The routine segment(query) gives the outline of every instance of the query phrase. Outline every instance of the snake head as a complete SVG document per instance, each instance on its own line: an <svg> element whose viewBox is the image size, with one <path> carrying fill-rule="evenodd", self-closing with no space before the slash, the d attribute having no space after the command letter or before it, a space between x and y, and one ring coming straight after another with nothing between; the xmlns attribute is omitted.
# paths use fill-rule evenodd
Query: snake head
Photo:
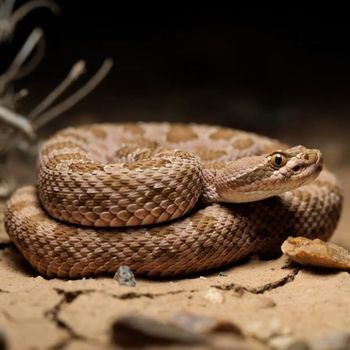
<svg viewBox="0 0 350 350"><path fill-rule="evenodd" d="M292 190L309 183L317 177L323 168L323 158L321 152L316 149L308 149L303 146L297 146L284 150L278 150L264 156L255 156L249 157L235 161L219 174L216 189L221 202L249 202L263 199L277 195Z"/></svg>
<svg viewBox="0 0 350 350"><path fill-rule="evenodd" d="M270 167L270 168L274 170L273 175L277 175L287 187L290 182L292 189L313 181L320 173L323 167L323 157L321 152L317 149L309 149L300 145L288 149L284 151L276 151L270 154L266 158Z"/></svg>

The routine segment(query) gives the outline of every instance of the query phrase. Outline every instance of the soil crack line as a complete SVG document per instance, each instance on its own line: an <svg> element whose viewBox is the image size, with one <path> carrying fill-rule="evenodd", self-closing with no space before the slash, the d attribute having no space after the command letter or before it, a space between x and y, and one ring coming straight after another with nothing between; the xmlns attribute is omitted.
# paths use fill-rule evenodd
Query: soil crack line
<svg viewBox="0 0 350 350"><path fill-rule="evenodd" d="M153 299L159 297L170 295L174 295L182 293L184 293L184 291L182 290L177 290L179 291L175 291L163 293L142 293L130 292L119 295L118 295L111 293L101 292L111 296L114 298L122 300L130 299L143 298L143 297L146 298Z"/></svg>
<svg viewBox="0 0 350 350"><path fill-rule="evenodd" d="M83 293L82 291L78 291L72 292L66 291L59 289L55 289L57 293L62 295L62 299L50 310L49 310L44 314L47 318L55 323L57 327L65 330L68 336L68 338L60 342L51 348L53 350L59 350L63 349L73 340L85 340L83 337L75 333L75 331L67 324L59 318L59 314L63 307L68 304L74 301L77 297Z"/></svg>
<svg viewBox="0 0 350 350"><path fill-rule="evenodd" d="M241 295L245 292L248 292L254 294L262 294L266 292L283 286L293 281L297 275L300 270L300 268L294 268L293 270L284 277L272 282L267 283L263 285L256 287L246 287L242 285L234 283L227 285L222 286L214 285L212 287L222 290L229 291L227 290L232 290Z"/></svg>

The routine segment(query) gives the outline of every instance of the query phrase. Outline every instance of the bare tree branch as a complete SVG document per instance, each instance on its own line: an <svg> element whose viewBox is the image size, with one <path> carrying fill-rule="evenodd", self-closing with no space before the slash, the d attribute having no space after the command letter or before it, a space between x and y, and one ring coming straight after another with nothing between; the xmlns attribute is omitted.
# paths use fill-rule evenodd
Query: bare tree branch
<svg viewBox="0 0 350 350"><path fill-rule="evenodd" d="M37 48L33 48L34 52L34 54L28 62L19 69L16 75L13 80L18 80L30 74L39 64L45 55L46 45L44 38L44 36L42 36L38 41L36 47Z"/></svg>
<svg viewBox="0 0 350 350"><path fill-rule="evenodd" d="M112 67L113 65L113 61L110 57L104 61L104 62L100 68L96 73L86 84L73 94L64 101L54 107L45 113L41 115L35 120L32 123L34 130L36 130L48 122L64 112L73 106L92 91L106 76Z"/></svg>
<svg viewBox="0 0 350 350"><path fill-rule="evenodd" d="M30 12L35 9L41 7L45 7L51 10L54 14L58 14L60 13L60 9L58 5L52 1L48 0L33 0L23 5L16 10L11 17L10 20L13 26L16 26L18 22Z"/></svg>
<svg viewBox="0 0 350 350"><path fill-rule="evenodd" d="M52 13L57 14L60 12L59 6L50 0L33 0L25 4L20 7L12 14L14 6L15 0L6 0L0 4L0 41L10 40L15 29L19 21L23 19L26 15L35 9L41 7L45 7L52 11Z"/></svg>
<svg viewBox="0 0 350 350"><path fill-rule="evenodd" d="M61 83L35 108L28 114L28 118L33 120L51 105L52 105L55 100L75 81L83 74L85 73L85 61L81 60L74 64L69 73Z"/></svg>
<svg viewBox="0 0 350 350"><path fill-rule="evenodd" d="M5 0L1 3L0 4L0 20L3 20L9 18L13 10L14 5L15 1L16 0Z"/></svg>
<svg viewBox="0 0 350 350"><path fill-rule="evenodd" d="M9 68L5 73L0 76L0 96L6 88L7 84L11 81L15 80L18 75L24 76L22 72L21 73L21 68L26 60L32 52L43 36L43 31L39 28L35 28L31 33L11 64ZM38 59L34 59L36 64L38 63ZM26 71L29 70L27 65ZM28 65L34 66L29 63Z"/></svg>
<svg viewBox="0 0 350 350"><path fill-rule="evenodd" d="M35 137L35 133L31 124L26 117L20 115L0 105L0 121L1 121L9 125L14 127L22 132L27 136L32 139L36 138Z"/></svg>

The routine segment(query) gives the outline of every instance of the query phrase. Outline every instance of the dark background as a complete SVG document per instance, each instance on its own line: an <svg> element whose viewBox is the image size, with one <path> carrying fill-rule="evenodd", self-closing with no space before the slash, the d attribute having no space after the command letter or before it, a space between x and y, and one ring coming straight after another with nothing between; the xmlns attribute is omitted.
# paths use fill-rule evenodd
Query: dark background
<svg viewBox="0 0 350 350"><path fill-rule="evenodd" d="M10 49L16 50L34 26L39 25L46 31L47 53L43 62L30 76L16 84L17 88L28 87L31 95L22 102L19 109L23 113L30 110L66 75L73 63L82 58L87 61L88 73L85 78L95 72L105 57L112 57L116 64L108 77L92 94L50 125L49 130L68 125L97 120L166 120L220 124L263 133L294 143L302 143L325 147L333 157L341 158L347 153L350 75L350 37L348 11L344 9L291 7L287 8L243 6L223 7L204 6L189 8L168 4L151 8L134 4L128 7L114 1L68 1L56 1L62 8L62 14L56 17L44 9L35 10L18 27Z"/></svg>

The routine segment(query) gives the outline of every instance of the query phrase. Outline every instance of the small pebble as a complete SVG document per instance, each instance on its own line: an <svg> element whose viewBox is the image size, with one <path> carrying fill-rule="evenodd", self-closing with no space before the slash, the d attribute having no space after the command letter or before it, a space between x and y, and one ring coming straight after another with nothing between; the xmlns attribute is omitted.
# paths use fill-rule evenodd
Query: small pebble
<svg viewBox="0 0 350 350"><path fill-rule="evenodd" d="M310 345L312 350L350 350L350 333L346 332L334 332L336 333L331 333L316 339L311 342Z"/></svg>
<svg viewBox="0 0 350 350"><path fill-rule="evenodd" d="M274 318L264 321L258 321L250 323L246 328L246 333L251 336L261 341L266 342L270 340L273 337L284 335L289 335L290 331L288 328L283 326L280 320L276 318Z"/></svg>
<svg viewBox="0 0 350 350"><path fill-rule="evenodd" d="M202 294L205 299L212 303L220 304L224 303L225 299L223 293L216 288L211 287L205 290L204 290Z"/></svg>
<svg viewBox="0 0 350 350"><path fill-rule="evenodd" d="M281 336L276 336L272 338L268 341L268 345L272 348L276 350L310 350L310 347L304 342L297 339L293 336L289 335L279 335Z"/></svg>
<svg viewBox="0 0 350 350"><path fill-rule="evenodd" d="M204 336L199 335L183 328L178 327L174 325L163 323L154 319L139 315L128 315L120 318L115 321L112 327L112 334L114 343L126 348L138 349L158 345L164 345L162 346L179 344L188 345L194 345L205 344L207 340Z"/></svg>
<svg viewBox="0 0 350 350"><path fill-rule="evenodd" d="M228 333L232 334L236 336L242 337L242 333L240 328L235 324L230 321L228 321L191 313L187 312L176 313L172 318L171 316L170 322L175 325L186 329L195 333L203 334L222 333Z"/></svg>
<svg viewBox="0 0 350 350"><path fill-rule="evenodd" d="M34 278L37 280L41 281L45 281L45 279L41 276L35 276Z"/></svg>
<svg viewBox="0 0 350 350"><path fill-rule="evenodd" d="M221 277L226 277L227 275L227 274L221 271L222 272L219 272L218 276Z"/></svg>
<svg viewBox="0 0 350 350"><path fill-rule="evenodd" d="M133 273L129 267L127 266L121 265L123 266L119 266L119 267L113 278L118 281L120 285L135 287L136 285L136 281Z"/></svg>

